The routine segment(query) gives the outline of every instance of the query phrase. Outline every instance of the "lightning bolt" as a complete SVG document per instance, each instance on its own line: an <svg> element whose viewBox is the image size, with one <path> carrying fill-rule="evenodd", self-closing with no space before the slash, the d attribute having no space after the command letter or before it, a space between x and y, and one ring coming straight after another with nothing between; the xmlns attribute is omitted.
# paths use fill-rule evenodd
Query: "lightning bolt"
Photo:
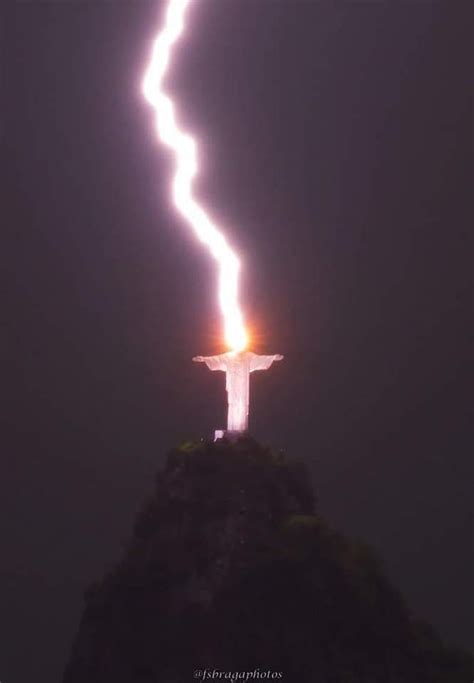
<svg viewBox="0 0 474 683"><path fill-rule="evenodd" d="M193 181L198 169L196 141L188 134L180 130L176 122L172 99L164 92L162 84L171 59L172 47L184 30L184 15L191 0L170 0L166 12L164 24L154 42L151 59L147 68L143 84L143 94L155 111L156 130L160 140L174 152L176 161L176 169L172 184L173 199L178 210L188 222L201 242L205 244L218 264L218 295L220 307L224 320L224 338L231 351L241 351L247 346L248 338L238 300L238 281L240 264L236 255L229 245L225 237L193 195Z"/></svg>

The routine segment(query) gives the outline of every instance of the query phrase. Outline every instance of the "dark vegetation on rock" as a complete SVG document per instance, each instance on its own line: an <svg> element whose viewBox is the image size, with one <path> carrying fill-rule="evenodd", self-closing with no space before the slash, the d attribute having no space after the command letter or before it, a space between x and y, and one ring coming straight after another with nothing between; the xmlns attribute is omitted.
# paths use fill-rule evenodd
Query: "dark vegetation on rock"
<svg viewBox="0 0 474 683"><path fill-rule="evenodd" d="M243 672L282 672L281 680L292 683L465 683L474 679L470 654L446 649L432 628L412 615L396 589L389 583L371 549L366 544L353 542L332 531L316 511L314 497L305 467L245 437L236 442L186 443L169 454L164 471L157 474L155 490L139 514L127 552L113 572L87 590L85 610L63 680L67 683L188 683L196 670L233 672L234 680L245 680Z"/></svg>

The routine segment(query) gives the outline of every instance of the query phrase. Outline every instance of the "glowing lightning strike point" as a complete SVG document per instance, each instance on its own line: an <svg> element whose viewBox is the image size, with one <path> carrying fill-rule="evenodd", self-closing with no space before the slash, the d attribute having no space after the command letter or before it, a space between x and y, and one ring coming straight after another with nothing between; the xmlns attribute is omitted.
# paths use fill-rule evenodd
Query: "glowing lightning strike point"
<svg viewBox="0 0 474 683"><path fill-rule="evenodd" d="M185 11L191 0L170 0L166 13L165 23L154 44L152 55L143 84L143 94L156 111L156 128L161 141L174 151L176 159L176 171L173 181L173 197L177 208L191 225L198 238L208 246L219 267L219 301L224 320L225 341L233 351L238 352L244 350L248 342L242 314L238 303L238 285L239 261L222 234L193 196L192 191L192 181L197 171L196 144L192 137L179 130L175 120L173 103L162 89L162 84L170 59L172 46L183 31Z"/></svg>

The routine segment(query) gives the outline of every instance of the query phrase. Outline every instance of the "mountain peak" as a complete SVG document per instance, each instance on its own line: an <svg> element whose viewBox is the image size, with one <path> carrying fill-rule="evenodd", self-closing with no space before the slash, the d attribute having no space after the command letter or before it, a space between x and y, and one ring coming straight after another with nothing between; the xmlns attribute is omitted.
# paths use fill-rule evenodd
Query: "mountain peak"
<svg viewBox="0 0 474 683"><path fill-rule="evenodd" d="M87 591L85 610L64 677L64 683L182 683L193 679L194 670L224 672L238 680L238 674L269 671L269 677L300 683L376 683L424 683L465 681L472 662L468 656L446 650L432 629L414 619L399 594L386 579L375 555L366 544L352 542L332 530L316 512L315 499L306 468L246 436L236 441L188 442L169 452L164 469L156 476L155 488L138 515L129 547L115 570Z"/></svg>

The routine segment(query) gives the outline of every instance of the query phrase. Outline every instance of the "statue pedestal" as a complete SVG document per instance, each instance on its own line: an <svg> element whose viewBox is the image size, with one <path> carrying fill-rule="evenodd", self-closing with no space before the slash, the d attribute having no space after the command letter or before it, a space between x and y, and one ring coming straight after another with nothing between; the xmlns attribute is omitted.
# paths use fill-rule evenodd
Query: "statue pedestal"
<svg viewBox="0 0 474 683"><path fill-rule="evenodd" d="M243 430L215 430L214 437L214 441L216 441L225 438L232 442L236 441L241 437L249 433Z"/></svg>

